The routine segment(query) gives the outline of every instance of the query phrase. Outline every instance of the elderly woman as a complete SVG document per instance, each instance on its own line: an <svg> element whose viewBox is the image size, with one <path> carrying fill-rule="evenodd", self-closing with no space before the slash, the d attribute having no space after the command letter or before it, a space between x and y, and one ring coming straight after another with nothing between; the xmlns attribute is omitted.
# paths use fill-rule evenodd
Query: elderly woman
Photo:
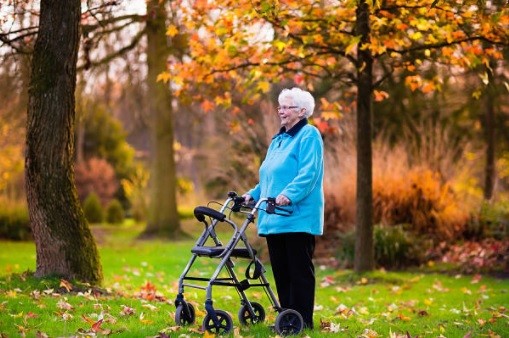
<svg viewBox="0 0 509 338"><path fill-rule="evenodd" d="M243 195L247 202L251 199L257 200L264 197L276 197L276 204L288 208L294 212L288 217L260 212L258 216L258 235L266 238L278 296L282 308L294 309L302 315L305 327L313 329L313 313L315 294L315 282L314 265L312 260L315 244L315 236L323 234L324 210L323 177L324 170L323 161L323 141L317 128L309 124L307 118L313 114L315 102L311 94L298 88L283 89L278 98L278 114L281 121L281 129L272 139L265 159L259 169L259 183Z"/></svg>

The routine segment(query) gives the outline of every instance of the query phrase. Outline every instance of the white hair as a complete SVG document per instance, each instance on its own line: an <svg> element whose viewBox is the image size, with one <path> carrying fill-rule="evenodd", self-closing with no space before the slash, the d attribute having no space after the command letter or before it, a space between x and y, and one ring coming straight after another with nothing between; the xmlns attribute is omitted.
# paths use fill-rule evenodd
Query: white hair
<svg viewBox="0 0 509 338"><path fill-rule="evenodd" d="M313 97L310 92L301 89L296 87L289 89L283 89L279 95L278 100L279 104L285 98L289 98L293 100L295 104L301 108L305 108L306 112L305 113L305 117L308 118L313 114L315 105L315 101Z"/></svg>

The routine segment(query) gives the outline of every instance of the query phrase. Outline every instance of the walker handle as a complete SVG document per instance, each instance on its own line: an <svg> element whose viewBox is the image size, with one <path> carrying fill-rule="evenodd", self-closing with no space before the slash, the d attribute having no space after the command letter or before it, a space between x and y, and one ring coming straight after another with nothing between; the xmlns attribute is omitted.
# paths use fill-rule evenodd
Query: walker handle
<svg viewBox="0 0 509 338"><path fill-rule="evenodd" d="M276 198L272 197L268 197L266 200L267 204L266 210L265 211L269 214L274 214L287 217L293 214L293 210L289 210L277 205L276 202Z"/></svg>

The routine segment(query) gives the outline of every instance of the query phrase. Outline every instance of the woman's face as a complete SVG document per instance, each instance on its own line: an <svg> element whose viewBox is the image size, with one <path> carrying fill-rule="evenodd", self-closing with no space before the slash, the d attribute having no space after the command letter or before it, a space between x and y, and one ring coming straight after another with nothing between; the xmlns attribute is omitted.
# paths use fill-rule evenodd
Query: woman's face
<svg viewBox="0 0 509 338"><path fill-rule="evenodd" d="M279 106L278 110L278 114L281 121L281 127L285 127L286 131L293 127L296 123L304 117L304 109L295 105L293 99L288 97L282 99Z"/></svg>

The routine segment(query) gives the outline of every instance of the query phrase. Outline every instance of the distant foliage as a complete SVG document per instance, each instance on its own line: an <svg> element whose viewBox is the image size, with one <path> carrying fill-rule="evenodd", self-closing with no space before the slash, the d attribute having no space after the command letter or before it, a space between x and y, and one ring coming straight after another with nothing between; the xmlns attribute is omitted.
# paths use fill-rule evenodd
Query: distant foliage
<svg viewBox="0 0 509 338"><path fill-rule="evenodd" d="M28 240L32 238L32 234L29 221L28 209L25 203L12 202L6 201L0 201L0 238L12 240Z"/></svg>
<svg viewBox="0 0 509 338"><path fill-rule="evenodd" d="M99 198L95 192L91 192L86 198L83 204L83 209L85 216L89 223L99 223L103 222L104 218L104 211Z"/></svg>
<svg viewBox="0 0 509 338"><path fill-rule="evenodd" d="M84 142L83 146L84 158L89 159L95 157L106 159L112 166L117 176L121 179L129 177L134 169L134 150L126 141L127 134L124 129L120 121L114 117L111 111L103 104L97 103L96 99L87 98L83 104L85 112L82 112L84 131Z"/></svg>
<svg viewBox="0 0 509 338"><path fill-rule="evenodd" d="M82 202L83 200L93 192L98 195L102 206L106 206L114 197L119 185L113 168L105 159L93 158L85 162L77 164L75 170L75 179L79 197Z"/></svg>
<svg viewBox="0 0 509 338"><path fill-rule="evenodd" d="M106 210L106 219L108 223L113 224L119 224L123 222L125 218L124 211L122 205L119 200L115 199L113 199L109 204Z"/></svg>

